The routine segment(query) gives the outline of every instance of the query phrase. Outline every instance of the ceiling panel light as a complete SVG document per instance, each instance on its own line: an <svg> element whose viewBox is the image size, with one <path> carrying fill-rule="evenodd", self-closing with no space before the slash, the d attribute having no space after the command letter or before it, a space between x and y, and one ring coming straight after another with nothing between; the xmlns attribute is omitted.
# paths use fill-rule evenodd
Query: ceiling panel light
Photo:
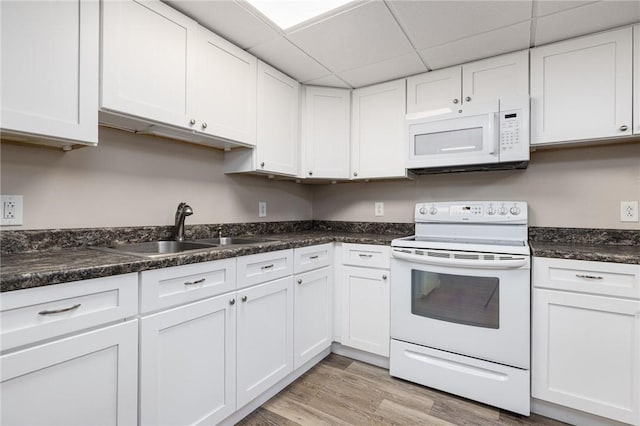
<svg viewBox="0 0 640 426"><path fill-rule="evenodd" d="M287 29L351 2L353 0L247 0L247 2L257 9L279 27L284 30Z"/></svg>

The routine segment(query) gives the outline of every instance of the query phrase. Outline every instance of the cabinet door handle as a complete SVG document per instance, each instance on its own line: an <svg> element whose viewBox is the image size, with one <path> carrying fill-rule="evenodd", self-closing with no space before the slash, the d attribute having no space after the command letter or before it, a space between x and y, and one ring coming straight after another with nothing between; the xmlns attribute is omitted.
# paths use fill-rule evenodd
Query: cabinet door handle
<svg viewBox="0 0 640 426"><path fill-rule="evenodd" d="M373 255L371 254L364 254L360 253L359 256L359 257L363 258L367 258L368 259L373 257Z"/></svg>
<svg viewBox="0 0 640 426"><path fill-rule="evenodd" d="M357 177L358 175L357 171L356 173L355 171L353 174L354 177Z"/></svg>
<svg viewBox="0 0 640 426"><path fill-rule="evenodd" d="M298 279L297 282L298 284L302 284L302 279Z"/></svg>
<svg viewBox="0 0 640 426"><path fill-rule="evenodd" d="M387 279L387 275L382 275L382 279L385 280Z"/></svg>
<svg viewBox="0 0 640 426"><path fill-rule="evenodd" d="M314 174L312 173L314 172L310 171L307 173L311 176Z"/></svg>
<svg viewBox="0 0 640 426"><path fill-rule="evenodd" d="M315 256L310 256L309 258L310 260L314 260L319 258L319 255L313 255Z"/></svg>
<svg viewBox="0 0 640 426"><path fill-rule="evenodd" d="M265 165L264 161L263 163L262 161L260 164L261 167L264 167Z"/></svg>
<svg viewBox="0 0 640 426"><path fill-rule="evenodd" d="M620 131L624 131L623 132L628 130L628 126L624 125L623 125L619 127Z"/></svg>
<svg viewBox="0 0 640 426"><path fill-rule="evenodd" d="M271 265L267 265L261 266L261 269L264 270L270 269L274 267L274 264L269 264Z"/></svg>
<svg viewBox="0 0 640 426"><path fill-rule="evenodd" d="M459 102L459 100L457 99L453 99L453 101L451 101L455 104L458 104Z"/></svg>
<svg viewBox="0 0 640 426"><path fill-rule="evenodd" d="M206 129L207 127L207 123L205 122L203 123L202 124L202 129Z"/></svg>
<svg viewBox="0 0 640 426"><path fill-rule="evenodd" d="M466 98L465 96L465 101L467 102L471 101L471 97L467 96Z"/></svg>
<svg viewBox="0 0 640 426"><path fill-rule="evenodd" d="M41 315L48 315L61 313L70 311L78 308L82 305L79 303L72 306L65 308L58 309L54 310L44 310L39 312L38 314Z"/></svg>
<svg viewBox="0 0 640 426"><path fill-rule="evenodd" d="M190 281L184 282L184 285L188 286L190 285L194 285L202 283L206 281L206 278L202 278L194 281Z"/></svg>
<svg viewBox="0 0 640 426"><path fill-rule="evenodd" d="M241 300L243 301L241 302L246 302L248 300L247 296L242 296Z"/></svg>
<svg viewBox="0 0 640 426"><path fill-rule="evenodd" d="M576 273L576 277L586 279L600 280L605 279L601 276L589 275L577 274Z"/></svg>
<svg viewBox="0 0 640 426"><path fill-rule="evenodd" d="M236 302L236 300L235 299L231 299L229 302L230 305L234 305Z"/></svg>
<svg viewBox="0 0 640 426"><path fill-rule="evenodd" d="M196 120L195 119L191 119L189 122L189 124L193 126L194 125L196 124Z"/></svg>

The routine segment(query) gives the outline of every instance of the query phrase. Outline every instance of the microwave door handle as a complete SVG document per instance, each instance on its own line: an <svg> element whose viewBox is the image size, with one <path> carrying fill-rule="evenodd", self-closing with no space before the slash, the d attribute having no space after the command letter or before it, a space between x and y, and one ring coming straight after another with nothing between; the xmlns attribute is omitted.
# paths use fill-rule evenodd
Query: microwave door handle
<svg viewBox="0 0 640 426"><path fill-rule="evenodd" d="M393 251L392 256L397 259L407 260L418 263L442 266L447 266L467 268L486 269L514 269L526 266L528 265L528 259L525 257L517 257L513 259L505 260L496 260L492 261L448 258L431 257L395 251Z"/></svg>
<svg viewBox="0 0 640 426"><path fill-rule="evenodd" d="M488 134L488 139L491 141L490 146L487 147L489 155L494 155L496 151L496 145L499 144L500 135L498 123L498 113L489 113Z"/></svg>

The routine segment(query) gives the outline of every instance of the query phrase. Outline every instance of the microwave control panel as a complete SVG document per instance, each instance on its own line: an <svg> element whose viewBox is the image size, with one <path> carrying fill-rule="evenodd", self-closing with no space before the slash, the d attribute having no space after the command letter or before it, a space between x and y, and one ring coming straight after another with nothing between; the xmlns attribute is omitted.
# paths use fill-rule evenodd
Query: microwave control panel
<svg viewBox="0 0 640 426"><path fill-rule="evenodd" d="M514 111L500 112L500 150L503 152L518 149L522 142L521 131L522 133L522 112L517 110Z"/></svg>
<svg viewBox="0 0 640 426"><path fill-rule="evenodd" d="M501 162L518 161L529 161L529 108L528 99L515 102L500 101L499 124L499 156Z"/></svg>

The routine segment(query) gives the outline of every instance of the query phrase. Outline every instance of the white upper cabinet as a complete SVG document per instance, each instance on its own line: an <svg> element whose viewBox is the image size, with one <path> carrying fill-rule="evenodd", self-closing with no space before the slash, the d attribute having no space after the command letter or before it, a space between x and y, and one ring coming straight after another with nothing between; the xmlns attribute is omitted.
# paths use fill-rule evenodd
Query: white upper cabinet
<svg viewBox="0 0 640 426"><path fill-rule="evenodd" d="M213 146L228 146L216 140L238 142L244 145L255 145L256 71L257 59L244 51L201 27L194 21L159 1L103 1L101 109L110 114L101 114L101 122L133 130L142 130ZM174 131L156 132L152 125L169 125Z"/></svg>
<svg viewBox="0 0 640 426"><path fill-rule="evenodd" d="M301 177L310 178L349 179L350 121L350 90L324 87L305 86L304 91L302 109L302 131L301 148L302 154Z"/></svg>
<svg viewBox="0 0 640 426"><path fill-rule="evenodd" d="M406 92L405 80L403 79L354 90L352 101L351 178L356 179L406 177L405 159L405 114Z"/></svg>
<svg viewBox="0 0 640 426"><path fill-rule="evenodd" d="M50 2L4 1L0 2L1 28L1 119L0 126L4 137L28 136L17 140L33 141L35 137L47 144L62 146L78 143L94 145L98 140L99 12L98 0L75 0Z"/></svg>
<svg viewBox="0 0 640 426"><path fill-rule="evenodd" d="M257 163L258 170L290 175L297 175L298 169L298 122L299 100L299 84L294 80L263 62L258 62L257 120Z"/></svg>
<svg viewBox="0 0 640 426"><path fill-rule="evenodd" d="M640 25L636 25L633 30L634 34L634 68L633 75L634 83L633 81L634 91L634 108L633 106L634 114L633 121L634 125L633 134L640 134Z"/></svg>
<svg viewBox="0 0 640 426"><path fill-rule="evenodd" d="M625 136L632 134L632 27L617 30L565 41L537 48L531 50L531 145L577 140Z"/></svg>
<svg viewBox="0 0 640 426"><path fill-rule="evenodd" d="M529 58L527 50L478 61L462 65L430 72L407 78L407 113L413 113L453 107L462 104L518 95L527 95L529 91Z"/></svg>
<svg viewBox="0 0 640 426"><path fill-rule="evenodd" d="M198 29L196 22L158 1L147 1L123 0L102 2L102 77L101 108L107 109L166 124L182 127L187 127L194 113L192 103L195 79L195 39Z"/></svg>
<svg viewBox="0 0 640 426"><path fill-rule="evenodd" d="M198 50L197 83L196 91L197 107L195 116L201 119L199 131L212 135L235 141L240 141L251 145L255 145L256 135L256 93L257 59L248 53L207 30L200 28L200 46Z"/></svg>

